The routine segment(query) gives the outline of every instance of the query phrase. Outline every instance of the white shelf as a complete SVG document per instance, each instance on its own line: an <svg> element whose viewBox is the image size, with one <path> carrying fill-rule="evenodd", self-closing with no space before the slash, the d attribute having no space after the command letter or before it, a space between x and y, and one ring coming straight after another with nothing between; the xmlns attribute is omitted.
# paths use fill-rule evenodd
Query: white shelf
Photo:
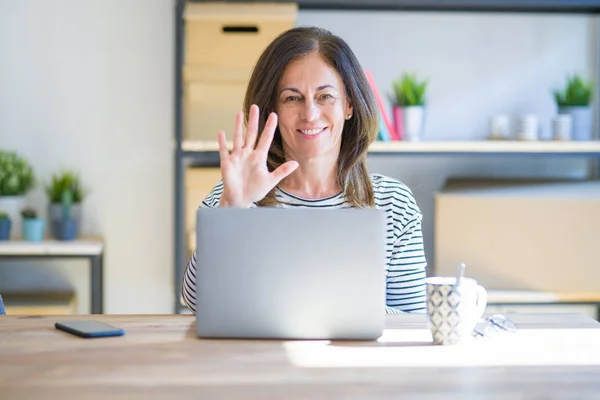
<svg viewBox="0 0 600 400"><path fill-rule="evenodd" d="M103 248L103 242L98 239L81 239L79 240L67 241L45 240L41 242L30 242L18 240L0 241L0 256L93 256L102 254Z"/></svg>
<svg viewBox="0 0 600 400"><path fill-rule="evenodd" d="M218 141L190 140L184 140L182 143L182 150L190 152L218 152L219 150ZM232 143L230 140L228 143L228 148L231 149L232 147Z"/></svg>
<svg viewBox="0 0 600 400"><path fill-rule="evenodd" d="M600 153L600 141L581 142L569 141L507 141L483 140L477 141L417 142L396 141L394 142L383 142L377 141L372 144L369 151L374 153L381 152L412 152L443 153Z"/></svg>
<svg viewBox="0 0 600 400"><path fill-rule="evenodd" d="M397 141L385 142L377 141L372 144L369 150L370 153L436 153L440 154L447 153L504 153L508 154L517 153L529 154L533 153L546 154L596 154L600 155L600 141L589 141L585 142L567 141L508 141L482 140L480 141L427 141L417 142ZM182 150L188 152L218 152L218 141L207 141L187 140L182 142ZM232 143L228 141L228 147L231 148Z"/></svg>

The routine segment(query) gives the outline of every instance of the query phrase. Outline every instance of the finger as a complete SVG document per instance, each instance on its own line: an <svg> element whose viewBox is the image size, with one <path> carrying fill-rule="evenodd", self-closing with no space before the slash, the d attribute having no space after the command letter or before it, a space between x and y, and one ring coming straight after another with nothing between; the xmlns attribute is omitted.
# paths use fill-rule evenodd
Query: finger
<svg viewBox="0 0 600 400"><path fill-rule="evenodd" d="M245 145L246 148L253 150L255 146L258 131L259 119L260 111L257 105L253 104L250 108L249 113L248 127L246 136Z"/></svg>
<svg viewBox="0 0 600 400"><path fill-rule="evenodd" d="M219 151L221 162L225 160L226 160L229 155L229 151L227 147L226 137L224 132L223 131L219 131L218 133L218 137Z"/></svg>
<svg viewBox="0 0 600 400"><path fill-rule="evenodd" d="M275 113L271 113L268 118L266 122L258 143L255 150L263 152L268 152L272 142L274 135L274 133L277 127L277 116Z"/></svg>
<svg viewBox="0 0 600 400"><path fill-rule="evenodd" d="M242 148L244 144L243 131L244 126L243 125L243 112L241 111L236 114L236 120L233 139L233 149L234 151Z"/></svg>
<svg viewBox="0 0 600 400"><path fill-rule="evenodd" d="M299 164L297 161L288 161L283 164L276 169L271 173L272 185L275 186L282 180L288 176L298 168Z"/></svg>

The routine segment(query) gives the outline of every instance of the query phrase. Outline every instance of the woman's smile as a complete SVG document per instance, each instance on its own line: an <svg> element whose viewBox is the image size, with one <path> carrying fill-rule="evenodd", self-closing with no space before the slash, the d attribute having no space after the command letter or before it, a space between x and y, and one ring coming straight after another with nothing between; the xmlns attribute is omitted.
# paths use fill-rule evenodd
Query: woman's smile
<svg viewBox="0 0 600 400"><path fill-rule="evenodd" d="M321 128L302 129L298 129L297 132L299 132L306 139L314 139L328 131L328 127L323 127Z"/></svg>

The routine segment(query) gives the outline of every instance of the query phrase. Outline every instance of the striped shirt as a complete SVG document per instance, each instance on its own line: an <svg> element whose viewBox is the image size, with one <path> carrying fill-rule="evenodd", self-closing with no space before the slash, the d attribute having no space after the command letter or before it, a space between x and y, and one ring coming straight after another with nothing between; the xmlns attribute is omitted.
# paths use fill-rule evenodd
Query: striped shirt
<svg viewBox="0 0 600 400"><path fill-rule="evenodd" d="M386 250L387 254L386 293L386 313L422 313L426 311L426 294L425 289L426 265L421 228L422 214L409 188L401 182L379 174L371 174L371 180L373 185L376 208L384 210L387 216ZM321 208L341 209L353 207L346 200L342 193L324 199L310 200L299 198L278 188L276 192L277 199L286 203L277 206L287 208L297 207L306 208ZM183 299L192 312L196 310L196 253L194 252L184 274L182 290ZM200 207L218 207L223 189L223 185L220 181L205 198Z"/></svg>

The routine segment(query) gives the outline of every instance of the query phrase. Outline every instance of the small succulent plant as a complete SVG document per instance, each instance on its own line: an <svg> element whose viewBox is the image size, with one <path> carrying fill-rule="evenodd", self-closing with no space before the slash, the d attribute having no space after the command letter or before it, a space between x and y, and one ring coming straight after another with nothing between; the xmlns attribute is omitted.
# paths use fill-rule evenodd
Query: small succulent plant
<svg viewBox="0 0 600 400"><path fill-rule="evenodd" d="M63 194L65 191L70 192L70 197L73 204L81 203L85 194L82 186L81 186L79 177L77 173L70 171L64 171L53 174L50 184L46 186L46 192L52 204L60 204L63 200Z"/></svg>
<svg viewBox="0 0 600 400"><path fill-rule="evenodd" d="M553 92L556 103L558 107L588 106L591 102L593 93L593 83L590 81L585 81L580 76L575 74L575 75L567 77L566 87L562 90L556 90Z"/></svg>
<svg viewBox="0 0 600 400"><path fill-rule="evenodd" d="M21 211L21 215L23 219L36 219L37 217L37 211L34 209L30 207L26 208Z"/></svg>
<svg viewBox="0 0 600 400"><path fill-rule="evenodd" d="M400 79L393 82L395 97L395 102L399 107L416 106L422 106L425 104L426 100L425 96L428 83L428 80L419 81L415 74L404 73Z"/></svg>

